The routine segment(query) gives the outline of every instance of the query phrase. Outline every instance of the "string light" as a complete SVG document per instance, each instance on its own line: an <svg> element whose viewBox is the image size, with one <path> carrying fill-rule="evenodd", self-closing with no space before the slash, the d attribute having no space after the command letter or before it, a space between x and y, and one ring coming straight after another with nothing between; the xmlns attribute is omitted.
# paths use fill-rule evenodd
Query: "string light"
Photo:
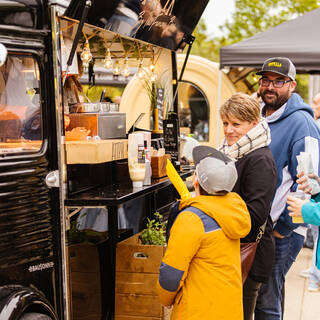
<svg viewBox="0 0 320 320"><path fill-rule="evenodd" d="M119 62L120 61L116 60L114 66L113 74L116 76L118 76L120 73L120 67Z"/></svg>
<svg viewBox="0 0 320 320"><path fill-rule="evenodd" d="M157 79L157 74L154 72L153 71L150 77L150 80L151 82L155 82Z"/></svg>
<svg viewBox="0 0 320 320"><path fill-rule="evenodd" d="M137 76L139 79L143 79L145 75L145 72L142 66L143 65L142 58L139 63L138 71L137 72Z"/></svg>
<svg viewBox="0 0 320 320"><path fill-rule="evenodd" d="M104 67L107 69L111 69L113 66L113 62L111 57L111 53L109 48L107 48L107 52L106 56L104 60Z"/></svg>
<svg viewBox="0 0 320 320"><path fill-rule="evenodd" d="M89 64L92 59L92 55L90 49L90 47L88 39L87 39L84 45L84 48L80 56L81 60L82 60L83 66L84 68L88 68Z"/></svg>
<svg viewBox="0 0 320 320"><path fill-rule="evenodd" d="M154 72L155 71L155 67L154 60L153 57L150 65L149 68L151 72Z"/></svg>
<svg viewBox="0 0 320 320"><path fill-rule="evenodd" d="M122 74L124 77L128 77L130 75L130 71L128 65L128 59L126 56L124 62L122 73Z"/></svg>

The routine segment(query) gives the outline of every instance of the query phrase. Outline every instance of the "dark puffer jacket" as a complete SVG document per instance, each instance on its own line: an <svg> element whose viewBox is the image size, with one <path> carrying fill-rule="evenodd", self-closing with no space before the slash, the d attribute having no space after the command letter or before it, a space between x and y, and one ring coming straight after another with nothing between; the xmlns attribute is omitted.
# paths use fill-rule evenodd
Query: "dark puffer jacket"
<svg viewBox="0 0 320 320"><path fill-rule="evenodd" d="M274 254L275 250L273 232L273 226L270 214L271 205L276 188L277 176L275 161L269 147L262 147L251 152L236 161L236 166L238 174L238 179L233 191L239 194L245 202L248 208L251 218L251 232L244 238L240 242L251 242L255 241L259 232L259 229L267 219L267 222L264 234L258 246L253 264L249 274L250 278L258 282L266 283L271 273L274 261Z"/></svg>

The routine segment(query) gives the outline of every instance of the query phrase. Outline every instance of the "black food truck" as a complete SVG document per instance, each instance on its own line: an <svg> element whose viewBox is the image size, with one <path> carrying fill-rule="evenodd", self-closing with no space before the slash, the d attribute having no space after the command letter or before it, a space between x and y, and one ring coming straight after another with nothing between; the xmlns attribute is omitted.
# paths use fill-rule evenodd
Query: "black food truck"
<svg viewBox="0 0 320 320"><path fill-rule="evenodd" d="M177 122L177 96L178 78L175 51L191 46L193 40L192 33L208 1L174 0L138 0L134 1L110 0L55 0L26 0L8 1L0 0L0 239L0 320L55 319L115 319L115 261L117 244L142 230L146 217L151 217L155 211L165 212L178 196L168 179L152 179L151 185L133 189L128 173L127 134L135 127L145 128L148 135L152 130L151 143L163 145L166 120L170 123L169 144L165 145L174 163L178 166L178 128L172 129ZM141 90L141 97L135 101L130 97L130 90ZM180 171L182 178L190 177L192 170ZM133 89L131 82L139 77L143 79L140 84L136 81Z"/></svg>

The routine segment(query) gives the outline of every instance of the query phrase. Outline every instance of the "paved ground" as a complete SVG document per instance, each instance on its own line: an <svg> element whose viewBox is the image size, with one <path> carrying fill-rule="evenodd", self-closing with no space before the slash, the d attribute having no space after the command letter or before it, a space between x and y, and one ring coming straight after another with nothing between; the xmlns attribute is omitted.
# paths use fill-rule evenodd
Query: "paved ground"
<svg viewBox="0 0 320 320"><path fill-rule="evenodd" d="M303 248L298 257L296 261L293 265L288 274L286 280L286 288L285 309L284 320L320 320L320 292L308 292L308 280L303 278L298 275L302 270L306 269L310 266L312 257L312 250L307 248Z"/></svg>

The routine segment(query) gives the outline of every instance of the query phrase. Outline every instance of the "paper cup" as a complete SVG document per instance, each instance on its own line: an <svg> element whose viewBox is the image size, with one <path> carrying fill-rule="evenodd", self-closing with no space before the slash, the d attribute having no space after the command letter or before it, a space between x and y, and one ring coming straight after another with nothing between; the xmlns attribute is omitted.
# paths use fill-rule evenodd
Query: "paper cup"
<svg viewBox="0 0 320 320"><path fill-rule="evenodd" d="M306 199L305 194L302 192L289 192L288 196L295 197L303 200ZM293 216L295 217L290 217L292 218L292 222L295 223L304 223L303 218L302 216Z"/></svg>
<svg viewBox="0 0 320 320"><path fill-rule="evenodd" d="M303 217L301 216L293 216L292 218L292 222L295 223L304 223Z"/></svg>

